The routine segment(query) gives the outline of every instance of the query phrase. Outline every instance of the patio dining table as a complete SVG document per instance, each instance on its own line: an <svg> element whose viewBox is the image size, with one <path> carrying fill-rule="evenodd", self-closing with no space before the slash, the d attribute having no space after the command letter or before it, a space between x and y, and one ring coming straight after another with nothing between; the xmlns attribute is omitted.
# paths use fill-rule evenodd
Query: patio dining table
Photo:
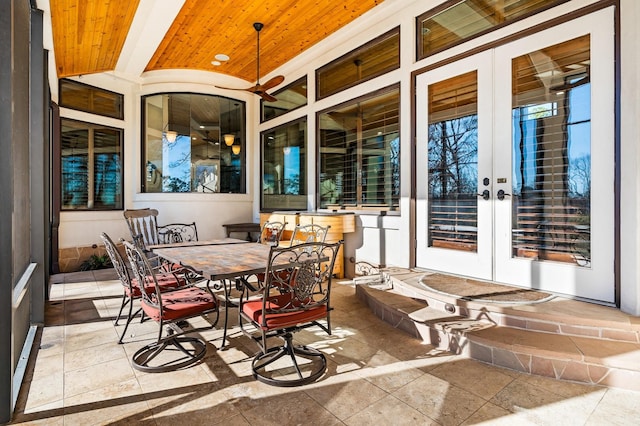
<svg viewBox="0 0 640 426"><path fill-rule="evenodd" d="M262 244L243 241L243 243L195 244L182 244L178 246L166 246L152 248L153 252L170 262L188 266L197 271L209 280L208 286L212 283L215 290L223 290L226 305L225 310L224 328L221 348L225 348L228 319L228 306L232 303L230 299L230 291L235 280L265 271L271 246Z"/></svg>

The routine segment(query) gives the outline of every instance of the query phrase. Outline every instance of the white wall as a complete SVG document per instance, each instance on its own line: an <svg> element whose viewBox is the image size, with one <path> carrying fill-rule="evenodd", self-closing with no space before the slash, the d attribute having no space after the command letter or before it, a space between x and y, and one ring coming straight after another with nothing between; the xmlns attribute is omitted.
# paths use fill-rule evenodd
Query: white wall
<svg viewBox="0 0 640 426"><path fill-rule="evenodd" d="M620 217L621 233L621 252L620 256L621 274L621 310L634 315L640 315L640 231L639 227L640 209L640 109L639 101L640 97L640 30L638 24L640 17L640 3L636 0L621 0L621 80L620 87L621 99L620 103L621 139L621 213Z"/></svg>

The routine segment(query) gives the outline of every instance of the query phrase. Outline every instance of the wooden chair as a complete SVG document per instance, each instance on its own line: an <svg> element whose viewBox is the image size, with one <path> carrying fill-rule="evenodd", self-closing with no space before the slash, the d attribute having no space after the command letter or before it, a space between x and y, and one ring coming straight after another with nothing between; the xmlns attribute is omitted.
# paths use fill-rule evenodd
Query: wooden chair
<svg viewBox="0 0 640 426"><path fill-rule="evenodd" d="M314 224L309 224L307 225L298 225L295 227L290 240L290 246L310 242L315 242L324 243L330 228L330 225L325 227L320 225Z"/></svg>
<svg viewBox="0 0 640 426"><path fill-rule="evenodd" d="M110 258L113 266L123 287L123 294L121 306L115 321L116 327L126 305L129 308L126 323L124 329L118 341L121 344L131 321L135 317L141 312L142 308L140 308L133 314L133 302L141 298L142 289L137 278L131 277L130 270L112 239L105 233L101 233L101 238L105 246L106 251ZM174 290L188 285L186 277L175 272L161 272L159 271L156 276L157 283L162 291ZM143 314L141 321L145 318ZM151 291L151 288L146 289Z"/></svg>
<svg viewBox="0 0 640 426"><path fill-rule="evenodd" d="M326 357L314 348L293 344L293 334L307 327L318 326L331 335L330 320L331 307L330 303L331 285L334 264L342 242L332 244L310 242L291 247L272 247L270 253L265 274L266 279L262 287L262 298L257 300L240 299L240 326L243 332L253 337L259 344L261 351L252 362L253 375L258 381L277 386L297 386L315 381L324 374L326 367ZM284 368L276 367L273 363L283 357L291 358L291 365ZM284 341L281 345L268 348L268 340L276 336ZM257 329L258 336L247 328L248 324Z"/></svg>
<svg viewBox="0 0 640 426"><path fill-rule="evenodd" d="M196 286L191 286L167 292L162 291L155 271L142 249L131 243L124 241L125 249L134 274L141 286L141 305L145 314L159 324L159 330L157 340L136 351L132 357L133 367L139 370L147 372L161 372L170 371L186 367L199 361L206 355L207 343L200 338L185 335L186 333L195 332L214 327L217 323L219 314L217 299L212 293ZM180 325L189 319L211 313L215 313L215 320L210 322L210 326L196 329L189 328L183 329ZM178 353L181 357L170 356L168 352ZM163 330L167 327L167 334L163 336Z"/></svg>
<svg viewBox="0 0 640 426"><path fill-rule="evenodd" d="M145 208L143 209L128 209L123 212L124 217L126 221L133 241L137 245L142 249L146 251L148 246L160 244L160 240L158 232L158 226L157 221L158 211L155 209Z"/></svg>

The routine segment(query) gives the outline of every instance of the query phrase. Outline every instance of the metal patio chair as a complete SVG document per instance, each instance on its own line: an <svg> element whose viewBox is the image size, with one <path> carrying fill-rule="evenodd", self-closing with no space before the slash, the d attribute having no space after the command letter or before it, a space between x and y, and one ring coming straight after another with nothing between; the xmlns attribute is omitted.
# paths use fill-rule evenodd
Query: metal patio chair
<svg viewBox="0 0 640 426"><path fill-rule="evenodd" d="M297 386L315 381L326 372L326 358L321 352L311 347L293 344L293 334L308 327L317 326L331 335L330 320L330 313L332 309L330 304L331 284L334 263L343 241L331 244L311 242L289 247L272 247L270 253L265 273L266 279L261 288L262 296L259 300L248 300L242 296L240 300L240 326L243 332L251 336L258 342L261 351L252 362L253 375L258 381L277 386ZM275 337L282 339L282 344L268 348L268 341ZM284 367L274 363L285 356L292 362ZM249 330L248 325L257 331Z"/></svg>

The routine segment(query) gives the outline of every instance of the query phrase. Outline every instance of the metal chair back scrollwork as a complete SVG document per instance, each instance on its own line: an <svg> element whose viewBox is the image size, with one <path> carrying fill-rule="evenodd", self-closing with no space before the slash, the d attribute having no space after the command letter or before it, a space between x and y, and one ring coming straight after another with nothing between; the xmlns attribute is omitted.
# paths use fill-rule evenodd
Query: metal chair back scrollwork
<svg viewBox="0 0 640 426"><path fill-rule="evenodd" d="M292 246L303 243L312 242L324 243L330 228L330 226L323 226L315 224L309 224L307 225L298 225L295 227L290 240L290 245Z"/></svg>
<svg viewBox="0 0 640 426"><path fill-rule="evenodd" d="M188 224L180 223L175 223L159 226L157 228L158 238L159 244L167 244L187 242L194 241L198 241L198 236L196 224L197 223L193 222Z"/></svg>
<svg viewBox="0 0 640 426"><path fill-rule="evenodd" d="M262 225L260 234L258 242L262 244L268 244L276 246L278 245L280 241L285 228L288 222L268 221Z"/></svg>

